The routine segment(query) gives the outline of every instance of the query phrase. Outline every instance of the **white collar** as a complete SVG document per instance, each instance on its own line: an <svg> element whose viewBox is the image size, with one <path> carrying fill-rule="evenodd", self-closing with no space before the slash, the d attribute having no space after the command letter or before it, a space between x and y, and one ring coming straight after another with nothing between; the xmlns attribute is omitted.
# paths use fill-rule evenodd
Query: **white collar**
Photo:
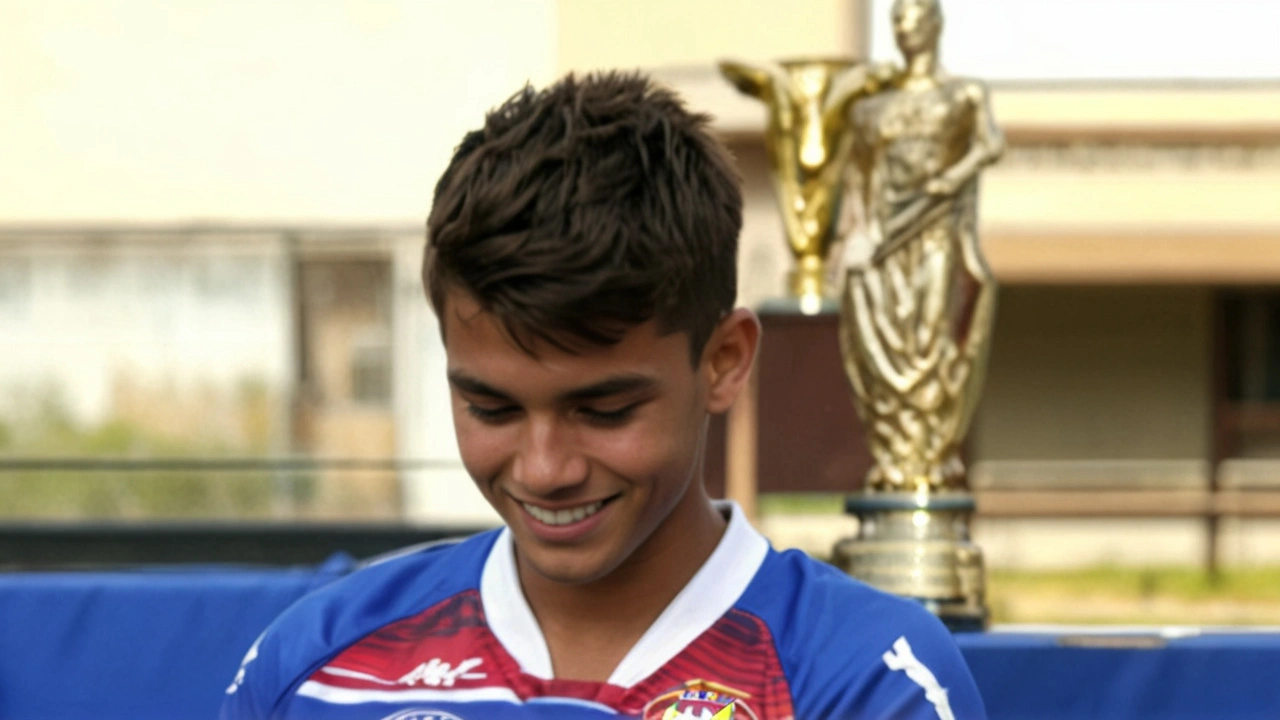
<svg viewBox="0 0 1280 720"><path fill-rule="evenodd" d="M709 558L621 661L608 680L611 685L629 688L653 674L709 628L733 606L752 580L767 555L769 547L767 540L747 522L741 509L733 502L715 502L716 509L729 511L729 523L722 538ZM545 639L520 586L511 531L505 527L491 549L482 572L480 591L482 603L489 627L525 673L544 679L553 678L552 666Z"/></svg>

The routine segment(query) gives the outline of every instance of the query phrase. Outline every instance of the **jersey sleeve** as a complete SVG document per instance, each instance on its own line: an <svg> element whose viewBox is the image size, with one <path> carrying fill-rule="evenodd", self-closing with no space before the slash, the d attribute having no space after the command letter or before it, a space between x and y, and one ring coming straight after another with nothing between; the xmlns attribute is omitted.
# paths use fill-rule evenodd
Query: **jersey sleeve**
<svg viewBox="0 0 1280 720"><path fill-rule="evenodd" d="M768 621L774 633L797 720L985 720L986 714L977 687L952 635L935 616L917 602L884 593L854 580L832 567L789 552L778 555L767 573L750 593L750 601Z"/></svg>
<svg viewBox="0 0 1280 720"><path fill-rule="evenodd" d="M854 691L834 698L832 718L888 718L907 720L985 720L986 714L979 693L965 662L945 628L939 628L940 635L917 628L896 638L888 649L881 653L879 665L873 664L863 684Z"/></svg>
<svg viewBox="0 0 1280 720"><path fill-rule="evenodd" d="M380 558L341 578L309 592L284 611L250 647L226 690L219 717L223 720L262 720L283 714L296 687L332 656L380 627L409 616L441 600L476 585L483 562L497 534L495 530L466 540L417 546Z"/></svg>
<svg viewBox="0 0 1280 720"><path fill-rule="evenodd" d="M813 717L834 720L986 720L985 710L974 680L950 632L932 614L912 601L885 597L872 602L861 623L855 615L814 647L814 654L806 661L819 666L810 668L802 697L797 697L797 718Z"/></svg>

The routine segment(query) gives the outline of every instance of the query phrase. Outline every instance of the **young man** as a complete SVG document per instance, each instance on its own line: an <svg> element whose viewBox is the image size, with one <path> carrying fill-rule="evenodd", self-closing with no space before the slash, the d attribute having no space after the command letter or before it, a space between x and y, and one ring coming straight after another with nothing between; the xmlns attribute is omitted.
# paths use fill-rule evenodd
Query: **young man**
<svg viewBox="0 0 1280 720"><path fill-rule="evenodd" d="M374 564L303 599L272 625L251 650L229 690L223 717L420 719L595 718L629 717L833 720L848 718L982 718L982 703L952 639L939 622L919 606L873 590L798 552L775 553L734 506L710 501L701 481L708 417L728 410L750 375L761 329L750 310L733 308L742 198L731 160L706 130L707 117L687 112L675 97L638 76L612 74L563 80L540 93L525 89L488 116L484 128L466 135L437 187L430 216L424 279L443 331L458 442L465 467L507 526L455 544L414 551Z"/></svg>

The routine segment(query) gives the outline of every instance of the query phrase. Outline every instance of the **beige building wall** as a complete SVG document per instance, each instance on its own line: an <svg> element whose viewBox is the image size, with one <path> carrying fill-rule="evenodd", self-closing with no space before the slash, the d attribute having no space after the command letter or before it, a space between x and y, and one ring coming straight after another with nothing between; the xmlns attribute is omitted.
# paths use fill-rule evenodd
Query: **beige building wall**
<svg viewBox="0 0 1280 720"><path fill-rule="evenodd" d="M1196 287L1061 287L1005 286L1001 291L987 386L971 438L977 484L1028 483L1035 478L1047 485L1077 482L1119 484L1174 482L1197 476L1208 457L1211 434L1211 300L1209 290ZM1153 467L1166 477L1152 477Z"/></svg>
<svg viewBox="0 0 1280 720"><path fill-rule="evenodd" d="M865 47L860 19L863 3L859 0L806 0L802 2L781 2L769 0L557 0L557 66L561 72L609 68L712 67L717 60L726 57L761 60L781 57L855 53Z"/></svg>
<svg viewBox="0 0 1280 720"><path fill-rule="evenodd" d="M266 219L419 223L428 208L431 189L462 134L479 123L484 112L527 82L543 83L554 74L555 0L468 0L464 2L419 2L415 0L274 0L270 2L39 0L5 0L0 6L0 221L223 220Z"/></svg>
<svg viewBox="0 0 1280 720"><path fill-rule="evenodd" d="M1006 283L1240 284L1280 282L1280 205L1272 201L1280 188L1280 90L1272 83L1226 83L1183 86L1155 83L1120 88L1101 86L993 86L994 112L1011 142L1003 160L984 175L982 214L984 248L995 272Z"/></svg>

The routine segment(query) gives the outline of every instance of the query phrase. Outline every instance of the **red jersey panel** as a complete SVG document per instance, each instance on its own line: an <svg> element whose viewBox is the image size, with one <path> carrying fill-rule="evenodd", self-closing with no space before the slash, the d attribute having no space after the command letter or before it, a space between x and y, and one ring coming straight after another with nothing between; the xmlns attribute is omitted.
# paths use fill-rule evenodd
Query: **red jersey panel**
<svg viewBox="0 0 1280 720"><path fill-rule="evenodd" d="M759 720L789 720L794 716L789 691L770 633L762 620L734 608L643 682L628 689L606 683L541 679L525 673L487 627L479 592L469 591L447 599L417 615L381 628L339 654L309 677L309 683L354 691L369 691L368 697L383 699L425 687L463 691L488 690L487 697L512 696L521 703L539 697L570 697L605 705L622 715L638 716L651 701L696 679L732 690ZM469 693L478 697L487 693Z"/></svg>

